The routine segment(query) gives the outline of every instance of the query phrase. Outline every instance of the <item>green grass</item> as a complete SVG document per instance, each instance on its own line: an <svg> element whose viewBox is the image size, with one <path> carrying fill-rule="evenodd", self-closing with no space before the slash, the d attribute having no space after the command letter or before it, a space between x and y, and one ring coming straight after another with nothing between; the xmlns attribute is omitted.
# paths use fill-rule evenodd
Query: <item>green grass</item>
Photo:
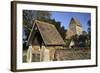
<svg viewBox="0 0 100 73"><path fill-rule="evenodd" d="M27 50L23 50L23 62L27 62L27 59L26 61L27 57Z"/></svg>

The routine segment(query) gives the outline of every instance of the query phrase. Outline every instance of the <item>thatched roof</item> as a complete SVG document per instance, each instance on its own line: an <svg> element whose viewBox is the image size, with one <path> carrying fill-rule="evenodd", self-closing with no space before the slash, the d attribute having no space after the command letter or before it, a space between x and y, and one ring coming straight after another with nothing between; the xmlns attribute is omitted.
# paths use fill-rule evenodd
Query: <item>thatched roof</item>
<svg viewBox="0 0 100 73"><path fill-rule="evenodd" d="M45 45L65 45L65 43L62 38L61 36L53 24L51 24L44 22L36 20L35 20L33 25L32 30L30 33L28 40L28 43L30 43L30 41L32 38L34 34L33 35L34 31L34 27L36 24L38 31L39 31Z"/></svg>
<svg viewBox="0 0 100 73"><path fill-rule="evenodd" d="M71 23L73 23L78 26L82 27L79 21L80 20L78 20L74 17L73 17L70 22Z"/></svg>

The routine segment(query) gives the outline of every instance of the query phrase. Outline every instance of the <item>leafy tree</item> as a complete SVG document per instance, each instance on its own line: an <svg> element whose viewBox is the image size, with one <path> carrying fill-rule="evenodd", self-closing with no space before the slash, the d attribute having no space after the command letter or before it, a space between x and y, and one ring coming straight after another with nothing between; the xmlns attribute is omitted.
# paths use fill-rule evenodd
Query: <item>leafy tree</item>
<svg viewBox="0 0 100 73"><path fill-rule="evenodd" d="M23 10L23 34L24 32L23 36L27 37L26 38L24 38L23 42L24 40L23 44L28 38L28 36L31 30L32 22L33 17L34 19L34 15L33 15L35 12L31 10Z"/></svg>
<svg viewBox="0 0 100 73"><path fill-rule="evenodd" d="M86 47L87 43L86 45L87 35L80 35L78 40L79 42L79 47Z"/></svg>
<svg viewBox="0 0 100 73"><path fill-rule="evenodd" d="M49 22L51 14L49 13L51 12L45 11L36 11L35 16L34 20L35 19L42 21Z"/></svg>
<svg viewBox="0 0 100 73"><path fill-rule="evenodd" d="M91 38L91 21L90 20L87 22L88 26L88 31L89 41Z"/></svg>
<svg viewBox="0 0 100 73"><path fill-rule="evenodd" d="M23 28L27 37L28 37L32 27L33 21L33 20L38 19L36 20L46 21L50 19L50 13L49 12L39 11L27 10L23 10Z"/></svg>
<svg viewBox="0 0 100 73"><path fill-rule="evenodd" d="M88 40L87 35L88 34L84 31L83 30L83 34L79 35L75 35L71 37L71 40L73 40L75 44L75 47L86 47L87 46L87 42L86 41Z"/></svg>
<svg viewBox="0 0 100 73"><path fill-rule="evenodd" d="M87 34L88 38L88 45L90 48L91 44L91 21L90 19L87 23L88 27L88 36Z"/></svg>

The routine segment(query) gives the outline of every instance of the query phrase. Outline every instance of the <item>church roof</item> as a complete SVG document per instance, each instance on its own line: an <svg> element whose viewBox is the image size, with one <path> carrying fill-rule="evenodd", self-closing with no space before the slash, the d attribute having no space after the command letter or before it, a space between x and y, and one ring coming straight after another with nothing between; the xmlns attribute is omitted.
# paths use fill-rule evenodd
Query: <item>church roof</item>
<svg viewBox="0 0 100 73"><path fill-rule="evenodd" d="M30 34L28 40L28 44L30 42L30 38L31 39L34 32L33 29L34 29L34 25L36 25L38 30L39 30L41 36L45 45L65 45L65 43L61 36L54 25L52 24L47 23L42 21L35 20L34 24L33 25L32 30Z"/></svg>
<svg viewBox="0 0 100 73"><path fill-rule="evenodd" d="M70 22L70 23L74 23L78 26L82 27L78 19L74 17L73 16Z"/></svg>

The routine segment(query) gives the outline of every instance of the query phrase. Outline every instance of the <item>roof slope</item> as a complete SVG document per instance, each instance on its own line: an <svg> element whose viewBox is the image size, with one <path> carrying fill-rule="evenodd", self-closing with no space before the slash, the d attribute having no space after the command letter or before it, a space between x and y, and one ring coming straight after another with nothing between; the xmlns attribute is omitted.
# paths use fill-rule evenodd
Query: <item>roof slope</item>
<svg viewBox="0 0 100 73"><path fill-rule="evenodd" d="M36 20L35 19L35 23L33 23L37 26L41 36L43 40L45 45L65 45L65 43L62 38L61 36L53 24L51 24L44 22ZM30 34L29 39L31 39L30 36L31 38L33 31L34 33L33 28L34 30L34 26L33 24L32 32Z"/></svg>
<svg viewBox="0 0 100 73"><path fill-rule="evenodd" d="M80 20L78 20L74 17L72 18L70 23L74 23L78 26L82 27L79 21Z"/></svg>

